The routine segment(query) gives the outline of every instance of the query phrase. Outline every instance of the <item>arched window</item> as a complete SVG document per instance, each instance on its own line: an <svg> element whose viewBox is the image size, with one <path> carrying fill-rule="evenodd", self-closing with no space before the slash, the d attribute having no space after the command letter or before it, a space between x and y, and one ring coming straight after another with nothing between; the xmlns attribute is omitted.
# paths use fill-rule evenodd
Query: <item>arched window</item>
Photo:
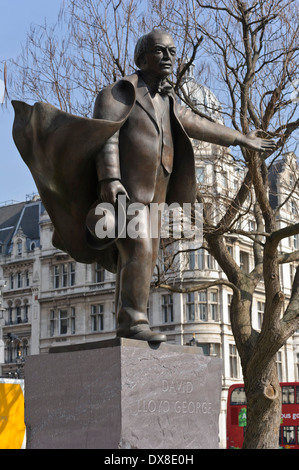
<svg viewBox="0 0 299 470"><path fill-rule="evenodd" d="M21 288L23 287L23 283L22 274L23 273L19 272L17 274L17 288Z"/></svg>
<svg viewBox="0 0 299 470"><path fill-rule="evenodd" d="M7 324L9 325L13 324L13 305L12 301L9 300L7 303L7 315L6 320L7 318Z"/></svg>
<svg viewBox="0 0 299 470"><path fill-rule="evenodd" d="M29 308L28 299L24 299L23 303L24 305L24 323L27 323L28 321Z"/></svg>
<svg viewBox="0 0 299 470"><path fill-rule="evenodd" d="M17 242L17 253L18 255L22 255L23 247L23 243L21 239L18 239Z"/></svg>
<svg viewBox="0 0 299 470"><path fill-rule="evenodd" d="M21 348L21 352L24 359L28 354L29 348L28 340L27 339L23 339L22 341Z"/></svg>
<svg viewBox="0 0 299 470"><path fill-rule="evenodd" d="M12 340L7 340L5 344L5 363L9 363L13 362L13 345L11 341Z"/></svg>
<svg viewBox="0 0 299 470"><path fill-rule="evenodd" d="M21 302L19 299L15 301L16 315L16 323L18 324L22 323L21 306Z"/></svg>
<svg viewBox="0 0 299 470"><path fill-rule="evenodd" d="M24 285L25 287L29 287L29 273L27 270L24 274Z"/></svg>

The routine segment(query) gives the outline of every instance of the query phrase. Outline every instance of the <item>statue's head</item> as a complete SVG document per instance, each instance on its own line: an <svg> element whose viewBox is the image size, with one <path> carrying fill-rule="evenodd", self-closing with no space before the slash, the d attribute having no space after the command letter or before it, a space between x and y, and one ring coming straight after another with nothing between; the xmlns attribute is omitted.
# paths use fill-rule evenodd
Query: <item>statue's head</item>
<svg viewBox="0 0 299 470"><path fill-rule="evenodd" d="M143 71L148 74L161 79L165 78L172 73L176 57L176 49L172 37L168 32L161 30L154 30L149 33L141 37L137 42L134 55L135 64Z"/></svg>

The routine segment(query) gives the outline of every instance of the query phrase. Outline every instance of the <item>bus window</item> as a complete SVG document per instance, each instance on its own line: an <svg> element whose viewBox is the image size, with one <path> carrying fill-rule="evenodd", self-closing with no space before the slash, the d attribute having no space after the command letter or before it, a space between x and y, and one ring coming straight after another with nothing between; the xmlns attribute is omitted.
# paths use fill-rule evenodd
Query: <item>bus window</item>
<svg viewBox="0 0 299 470"><path fill-rule="evenodd" d="M231 400L230 404L233 405L245 405L246 403L246 398L245 391L243 387L239 387L235 389L234 389L231 394Z"/></svg>
<svg viewBox="0 0 299 470"><path fill-rule="evenodd" d="M282 444L285 445L289 445L293 444L293 446L296 442L295 437L295 426L284 426L283 429L283 440Z"/></svg>
<svg viewBox="0 0 299 470"><path fill-rule="evenodd" d="M295 400L294 390L294 386L282 386L282 404L293 404L295 403L294 398Z"/></svg>

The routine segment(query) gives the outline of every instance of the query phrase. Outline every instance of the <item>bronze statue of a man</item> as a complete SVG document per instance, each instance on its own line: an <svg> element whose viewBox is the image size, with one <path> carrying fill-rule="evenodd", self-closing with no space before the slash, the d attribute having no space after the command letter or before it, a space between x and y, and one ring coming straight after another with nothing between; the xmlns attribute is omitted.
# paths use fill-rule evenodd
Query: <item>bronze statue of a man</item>
<svg viewBox="0 0 299 470"><path fill-rule="evenodd" d="M87 263L96 261L112 272L117 272L119 299L117 308L118 336L160 343L166 340L165 335L151 330L146 312L152 275L156 260L159 244L159 237L151 238L149 207L151 203L175 202L181 204L195 201L196 189L194 155L189 137L223 146L240 145L260 151L271 149L275 143L256 137L255 132L245 136L234 130L200 117L176 101L174 92L166 81L173 69L176 57L176 49L171 35L165 31L155 30L139 39L135 49L135 62L139 71L101 90L96 100L93 119L86 119L64 113L49 105L37 103L32 107L20 102L13 102L16 113L13 135L19 151L32 172L42 199L54 225L53 245L69 253L77 261ZM120 238L104 250L94 242L87 242L85 222L89 209L97 201L104 201L115 205L119 194L125 194L131 203L141 203L144 208L141 213L143 232L142 237L132 238Z"/></svg>

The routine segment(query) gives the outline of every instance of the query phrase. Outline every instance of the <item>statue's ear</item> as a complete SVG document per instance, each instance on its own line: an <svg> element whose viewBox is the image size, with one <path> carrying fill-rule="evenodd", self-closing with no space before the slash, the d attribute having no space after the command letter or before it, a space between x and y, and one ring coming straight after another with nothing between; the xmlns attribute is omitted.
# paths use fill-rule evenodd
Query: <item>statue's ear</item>
<svg viewBox="0 0 299 470"><path fill-rule="evenodd" d="M140 56L138 60L138 65L141 70L142 70L142 67L147 64L146 54L144 51Z"/></svg>

